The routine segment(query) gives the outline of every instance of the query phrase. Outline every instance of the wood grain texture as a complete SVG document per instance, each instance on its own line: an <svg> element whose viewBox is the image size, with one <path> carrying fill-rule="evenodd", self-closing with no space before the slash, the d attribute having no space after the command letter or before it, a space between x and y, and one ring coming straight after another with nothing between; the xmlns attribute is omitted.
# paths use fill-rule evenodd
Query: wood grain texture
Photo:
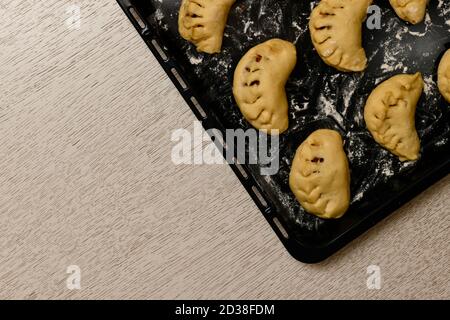
<svg viewBox="0 0 450 320"><path fill-rule="evenodd" d="M450 178L444 179L326 262L316 265L304 265L290 257L228 166L174 166L170 160L171 145L170 136L174 129L191 127L194 119L191 112L114 1L79 1L82 17L80 30L72 30L66 26L68 1L10 1L1 3L0 54L0 298L48 299L145 298L268 298L449 298ZM71 291L66 288L66 267L75 264L82 269L82 290ZM382 289L377 291L368 290L366 268L373 264L379 265L382 273Z"/></svg>

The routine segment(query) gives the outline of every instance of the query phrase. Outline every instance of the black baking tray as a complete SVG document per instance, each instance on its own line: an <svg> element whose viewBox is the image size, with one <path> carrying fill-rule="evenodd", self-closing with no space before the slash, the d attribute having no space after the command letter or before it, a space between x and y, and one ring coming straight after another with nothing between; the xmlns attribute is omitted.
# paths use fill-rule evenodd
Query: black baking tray
<svg viewBox="0 0 450 320"><path fill-rule="evenodd" d="M381 10L381 29L371 29L365 23L363 41L369 60L368 69L363 73L342 73L325 65L314 50L307 25L311 9L319 1L287 0L238 0L232 9L225 33L222 53L215 55L202 54L179 36L177 23L180 0L117 0L121 7L175 85L205 129L217 129L224 133L225 129L249 129L249 125L240 114L232 95L233 72L240 59L251 47L268 39L276 37L295 42L298 52L298 63L286 87L290 103L290 128L280 139L280 169L278 174L269 177L260 175L260 166L231 163L231 167L291 255L304 263L316 263L328 257L450 172L450 130L449 105L439 94L436 83L438 62L450 43L450 4L447 0L430 2L426 21L414 27L400 20L385 0L375 1ZM296 149L309 134L318 128L333 128L342 134L351 167L352 202L349 210L343 218L333 221L321 219L305 212L295 199L288 185L289 172ZM417 109L416 124L422 143L421 159L413 163L402 163L394 156L377 145L366 128L363 118L364 103L376 84L398 73L413 73L421 71L427 84ZM221 141L215 142L222 148Z"/></svg>

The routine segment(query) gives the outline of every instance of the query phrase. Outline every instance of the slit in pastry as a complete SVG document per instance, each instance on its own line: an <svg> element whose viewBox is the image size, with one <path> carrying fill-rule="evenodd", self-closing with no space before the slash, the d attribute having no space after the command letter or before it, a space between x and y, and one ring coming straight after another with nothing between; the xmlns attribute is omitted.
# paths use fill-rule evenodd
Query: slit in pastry
<svg viewBox="0 0 450 320"><path fill-rule="evenodd" d="M182 0L179 15L178 23L180 35L186 40L191 42L196 45L198 51L211 54L220 52L221 50L224 32L228 18L229 12L235 0Z"/></svg>
<svg viewBox="0 0 450 320"><path fill-rule="evenodd" d="M367 127L376 141L378 143L395 155L399 157L401 161L414 161L418 159L420 151L420 140L415 127L415 116L416 108L424 87L423 79L420 73L412 75L405 74L397 75L385 81L376 87L370 95L365 105L364 116Z"/></svg>
<svg viewBox="0 0 450 320"><path fill-rule="evenodd" d="M348 160L343 147L343 141L340 134L334 130L322 129L314 132L301 144L296 153L291 170L289 180L290 188L304 209L308 212L322 218L329 219L337 219L343 216L349 208L350 200L350 172Z"/></svg>
<svg viewBox="0 0 450 320"><path fill-rule="evenodd" d="M446 101L450 103L450 49L448 50L447 50L442 59L439 65L438 72L438 85L440 93L441 93L446 100Z"/></svg>
<svg viewBox="0 0 450 320"><path fill-rule="evenodd" d="M417 24L423 21L426 13L426 8L429 0L390 0L391 5L394 9L397 15L402 19L413 24Z"/></svg>
<svg viewBox="0 0 450 320"><path fill-rule="evenodd" d="M236 101L245 119L254 127L260 130L267 130L268 133L273 135L280 134L287 130L289 124L288 115L288 102L286 94L285 87L287 81L296 64L297 58L296 49L294 45L290 42L278 39L273 39L253 47L247 52L240 61L234 73L233 92Z"/></svg>
<svg viewBox="0 0 450 320"><path fill-rule="evenodd" d="M362 23L366 19L368 7L372 4L372 0L322 0L316 8L312 11L310 19L309 26L312 41L319 55L325 63L341 71L348 72L357 72L365 70L367 65L367 59L365 51L362 45Z"/></svg>

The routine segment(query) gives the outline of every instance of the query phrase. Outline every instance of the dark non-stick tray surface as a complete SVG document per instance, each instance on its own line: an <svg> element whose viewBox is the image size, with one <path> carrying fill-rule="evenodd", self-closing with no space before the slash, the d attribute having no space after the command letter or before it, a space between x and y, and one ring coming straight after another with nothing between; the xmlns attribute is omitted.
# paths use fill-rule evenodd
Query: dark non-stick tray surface
<svg viewBox="0 0 450 320"><path fill-rule="evenodd" d="M213 56L197 52L194 46L181 38L178 33L178 12L181 0L117 0L125 12L205 128L229 129L250 128L239 111L232 94L233 72L241 57L253 46L274 37L290 40L296 44L298 52L298 63L287 85L287 91L290 102L290 128L280 139L280 170L275 176L260 176L260 166L230 164L237 175L289 252L298 260L309 263L319 262L332 254L435 182L449 173L450 152L450 107L439 94L437 87L437 66L450 41L450 1L430 1L426 22L416 26L409 25L398 18L386 0L374 1L382 10L381 29L370 30L364 25L364 44L369 60L367 72L349 74L336 71L323 63L313 48L308 29L308 21L312 6L319 3L300 0L238 0L232 10L225 33L222 53ZM344 218L334 221L326 221L304 212L289 188L288 177L296 149L309 134L318 128L332 128L342 133L351 168L352 204ZM422 143L422 156L418 162L401 163L396 157L377 145L365 127L363 109L367 97L378 83L398 73L413 73L422 72L426 85L416 113L416 124Z"/></svg>

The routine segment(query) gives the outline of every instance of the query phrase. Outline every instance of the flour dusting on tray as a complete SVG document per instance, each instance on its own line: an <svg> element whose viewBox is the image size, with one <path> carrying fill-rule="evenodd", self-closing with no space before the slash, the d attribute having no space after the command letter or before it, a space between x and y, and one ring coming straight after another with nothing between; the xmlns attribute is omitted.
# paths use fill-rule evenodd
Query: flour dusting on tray
<svg viewBox="0 0 450 320"><path fill-rule="evenodd" d="M438 60L450 42L450 1L443 0L431 1L424 23L413 26L398 18L386 0L376 2L382 7L381 29L369 30L365 26L363 43L370 63L364 73L344 73L336 71L323 63L311 43L308 27L310 11L318 2L286 0L238 0L232 10L225 33L222 53L212 56L196 52L194 46L177 36L178 8L182 0L147 0L152 2L156 10L152 18L162 32L158 37L167 38L169 43L179 55L175 59L186 62L181 64L187 82L197 84L193 89L201 100L215 110L223 125L229 128L250 128L239 111L232 96L232 82L234 69L241 57L252 47L271 38L278 37L295 43L298 51L298 64L286 87L290 103L290 128L280 139L280 173L274 176L259 177L259 166L252 166L253 175L272 203L276 203L280 211L286 214L285 219L297 223L302 231L314 237L318 234L332 233L333 225L305 213L289 190L288 181L292 159L298 146L314 129L329 128L339 131L343 136L352 172L352 205L350 214L358 218L360 205L376 206L374 195L386 192L386 198L392 197L402 189L402 177L408 177L420 170L420 161L403 163L375 142L366 128L363 116L365 101L376 85L397 74L422 72L425 83L425 89L418 107L416 125L422 141L423 153L447 147L450 128L445 104L437 89L435 74Z"/></svg>

